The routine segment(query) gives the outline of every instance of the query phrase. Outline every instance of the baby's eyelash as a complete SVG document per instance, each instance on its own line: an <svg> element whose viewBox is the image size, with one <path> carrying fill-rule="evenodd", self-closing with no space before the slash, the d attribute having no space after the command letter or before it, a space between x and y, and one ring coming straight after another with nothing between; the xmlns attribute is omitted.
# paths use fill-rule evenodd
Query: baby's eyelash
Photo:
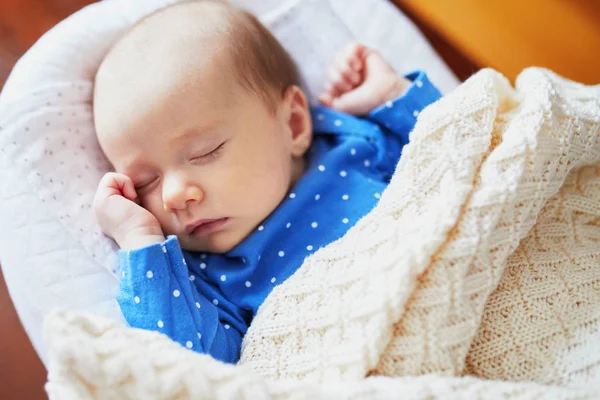
<svg viewBox="0 0 600 400"><path fill-rule="evenodd" d="M202 156L191 158L190 162L194 164L205 164L210 162L217 158L221 152L226 142L224 142L221 144L209 153Z"/></svg>
<svg viewBox="0 0 600 400"><path fill-rule="evenodd" d="M140 184L134 185L134 189L137 191L140 191L145 189L151 185L156 181L156 177L155 179L152 179L151 181Z"/></svg>

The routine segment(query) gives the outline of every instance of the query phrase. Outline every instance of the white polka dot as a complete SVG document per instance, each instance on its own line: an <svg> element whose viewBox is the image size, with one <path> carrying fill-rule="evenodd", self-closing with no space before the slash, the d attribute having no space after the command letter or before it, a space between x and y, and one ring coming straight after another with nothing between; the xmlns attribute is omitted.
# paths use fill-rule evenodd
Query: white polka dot
<svg viewBox="0 0 600 400"><path fill-rule="evenodd" d="M140 302L140 298L137 296L134 297L134 302L137 304L141 303Z"/></svg>
<svg viewBox="0 0 600 400"><path fill-rule="evenodd" d="M224 326L225 329L230 329L230 325L226 324Z"/></svg>
<svg viewBox="0 0 600 400"><path fill-rule="evenodd" d="M290 199L294 199L296 196L296 194L292 192L293 193L290 193L289 197Z"/></svg>
<svg viewBox="0 0 600 400"><path fill-rule="evenodd" d="M152 279L153 277L153 271L149 270L148 272L147 270L146 276L148 279Z"/></svg>
<svg viewBox="0 0 600 400"><path fill-rule="evenodd" d="M326 169L324 165L319 165L318 167L319 171L323 172Z"/></svg>
<svg viewBox="0 0 600 400"><path fill-rule="evenodd" d="M342 121L338 119L337 118L334 122L334 125L338 127L342 125Z"/></svg>
<svg viewBox="0 0 600 400"><path fill-rule="evenodd" d="M186 343L186 347L189 349L191 349L193 347L193 343L191 341L187 341Z"/></svg>
<svg viewBox="0 0 600 400"><path fill-rule="evenodd" d="M289 221L286 225L286 228L290 228L291 224Z"/></svg>
<svg viewBox="0 0 600 400"><path fill-rule="evenodd" d="M185 265L187 265L186 260L184 259L182 259L182 263Z"/></svg>
<svg viewBox="0 0 600 400"><path fill-rule="evenodd" d="M318 223L316 222L312 222L311 225L312 228L316 228L318 227Z"/></svg>
<svg viewBox="0 0 600 400"><path fill-rule="evenodd" d="M274 276L271 280L271 283L275 283L276 279Z"/></svg>
<svg viewBox="0 0 600 400"><path fill-rule="evenodd" d="M122 272L122 278L126 277L125 276L125 272L123 270Z"/></svg>
<svg viewBox="0 0 600 400"><path fill-rule="evenodd" d="M202 269L206 269L207 265L207 264L203 262L204 263L200 263L200 268Z"/></svg>
<svg viewBox="0 0 600 400"><path fill-rule="evenodd" d="M320 194L316 194L315 196L315 200L318 201L320 198Z"/></svg>
<svg viewBox="0 0 600 400"><path fill-rule="evenodd" d="M202 336L201 333L198 332L197 335L198 339L201 339Z"/></svg>
<svg viewBox="0 0 600 400"><path fill-rule="evenodd" d="M342 221L345 225L346 224L349 222L348 218L343 218Z"/></svg>
<svg viewBox="0 0 600 400"><path fill-rule="evenodd" d="M164 326L164 324L162 320L158 320L157 322L157 326L160 328L163 328Z"/></svg>
<svg viewBox="0 0 600 400"><path fill-rule="evenodd" d="M351 156L352 155L355 155L356 153L356 149L354 148L353 147L350 151Z"/></svg>
<svg viewBox="0 0 600 400"><path fill-rule="evenodd" d="M250 281L246 281L245 284L246 287L248 288L252 286L252 283Z"/></svg>
<svg viewBox="0 0 600 400"><path fill-rule="evenodd" d="M221 274L220 279L222 282L226 281L227 278L226 275L222 275Z"/></svg>
<svg viewBox="0 0 600 400"><path fill-rule="evenodd" d="M309 251L312 251L313 250L313 246L311 245L309 245L305 248Z"/></svg>
<svg viewBox="0 0 600 400"><path fill-rule="evenodd" d="M343 171L339 171L341 172L339 173L341 177L345 177L347 176L347 172L345 170L341 170Z"/></svg>
<svg viewBox="0 0 600 400"><path fill-rule="evenodd" d="M317 119L320 120L324 120L324 115L319 113L318 115L317 113Z"/></svg>
<svg viewBox="0 0 600 400"><path fill-rule="evenodd" d="M189 278L189 280L193 282L194 280L195 282L195 276L194 275L190 275Z"/></svg>
<svg viewBox="0 0 600 400"><path fill-rule="evenodd" d="M419 115L419 111L415 110L413 112L413 116L416 117Z"/></svg>
<svg viewBox="0 0 600 400"><path fill-rule="evenodd" d="M177 298L178 297L179 297L181 293L180 292L179 290L175 289L173 292L173 296Z"/></svg>
<svg viewBox="0 0 600 400"><path fill-rule="evenodd" d="M200 309L201 307L200 303L198 302L195 303L196 307L196 308Z"/></svg>
<svg viewBox="0 0 600 400"><path fill-rule="evenodd" d="M218 305L219 303L220 302L216 299L213 299L212 303L215 305Z"/></svg>
<svg viewBox="0 0 600 400"><path fill-rule="evenodd" d="M423 86L423 82L421 81L417 81L416 84L417 87L421 87Z"/></svg>
<svg viewBox="0 0 600 400"><path fill-rule="evenodd" d="M165 253L167 253L167 251L166 247L162 246L162 251Z"/></svg>
<svg viewBox="0 0 600 400"><path fill-rule="evenodd" d="M285 256L285 252L283 251L279 251L278 254L279 257L283 257Z"/></svg>
<svg viewBox="0 0 600 400"><path fill-rule="evenodd" d="M370 165L370 160L367 159L364 161L364 165L365 167L369 167Z"/></svg>
<svg viewBox="0 0 600 400"><path fill-rule="evenodd" d="M258 228L258 231L263 231L264 230L264 226L262 225L261 224Z"/></svg>
<svg viewBox="0 0 600 400"><path fill-rule="evenodd" d="M381 197L380 193L375 193L374 196L375 198L379 199Z"/></svg>
<svg viewBox="0 0 600 400"><path fill-rule="evenodd" d="M206 259L207 255L205 254L201 254L200 257L202 259Z"/></svg>
<svg viewBox="0 0 600 400"><path fill-rule="evenodd" d="M349 198L350 197L346 194L345 194L343 195L342 196L342 200L348 200Z"/></svg>
<svg viewBox="0 0 600 400"><path fill-rule="evenodd" d="M386 107L391 108L392 108L393 104L394 103L390 100L385 103L386 105Z"/></svg>

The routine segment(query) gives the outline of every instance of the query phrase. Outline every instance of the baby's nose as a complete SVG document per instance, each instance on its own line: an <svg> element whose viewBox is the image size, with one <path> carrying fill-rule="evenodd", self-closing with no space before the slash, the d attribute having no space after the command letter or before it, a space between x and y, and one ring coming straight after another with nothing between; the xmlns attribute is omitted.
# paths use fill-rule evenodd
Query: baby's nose
<svg viewBox="0 0 600 400"><path fill-rule="evenodd" d="M197 185L181 184L166 187L163 191L163 205L165 210L168 211L182 210L188 207L192 203L200 202L205 197L203 192Z"/></svg>

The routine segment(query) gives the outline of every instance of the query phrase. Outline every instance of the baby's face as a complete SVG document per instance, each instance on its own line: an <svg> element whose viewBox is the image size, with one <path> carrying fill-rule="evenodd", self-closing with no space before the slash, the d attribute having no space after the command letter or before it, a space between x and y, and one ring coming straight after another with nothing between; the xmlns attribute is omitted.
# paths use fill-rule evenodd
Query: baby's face
<svg viewBox="0 0 600 400"><path fill-rule="evenodd" d="M165 234L177 235L183 248L196 251L226 252L237 245L257 227L283 200L294 180L294 153L288 113L284 103L274 113L260 99L237 84L222 63L208 61L198 70L186 73L185 69L153 71L151 67L125 82L113 79L109 87L104 87L102 91L111 95L96 98L95 111L96 125L101 146L117 172L123 173L132 179L143 207L150 211L159 221Z"/></svg>

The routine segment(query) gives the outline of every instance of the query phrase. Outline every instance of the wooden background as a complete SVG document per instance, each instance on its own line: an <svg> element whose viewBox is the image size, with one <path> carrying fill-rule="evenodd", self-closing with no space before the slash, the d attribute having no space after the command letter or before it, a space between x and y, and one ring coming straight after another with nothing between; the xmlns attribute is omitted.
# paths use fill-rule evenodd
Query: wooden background
<svg viewBox="0 0 600 400"><path fill-rule="evenodd" d="M513 79L522 68L532 65L546 66L572 79L587 83L600 83L600 1L595 0L393 0L419 27L459 78L464 80L482 66L492 66ZM0 273L0 399L21 399L32 400L45 398L43 387L47 373L30 344L21 326ZM64 18L93 1L89 0L0 0L0 90L17 59L45 32Z"/></svg>
<svg viewBox="0 0 600 400"><path fill-rule="evenodd" d="M477 65L494 67L513 81L523 68L534 66L546 67L565 77L586 84L600 84L600 0L393 0L399 5L443 37L457 49Z"/></svg>

